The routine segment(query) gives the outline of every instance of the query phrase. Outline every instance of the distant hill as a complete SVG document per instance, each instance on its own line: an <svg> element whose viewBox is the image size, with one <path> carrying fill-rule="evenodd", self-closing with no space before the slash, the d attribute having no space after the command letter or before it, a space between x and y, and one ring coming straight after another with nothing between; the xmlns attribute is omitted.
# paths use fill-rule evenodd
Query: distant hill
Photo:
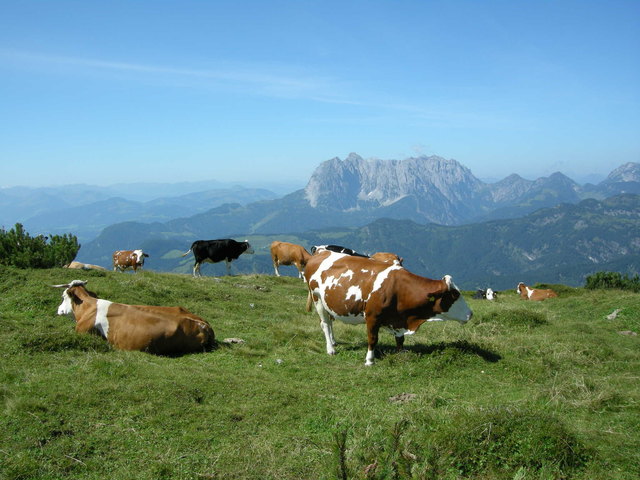
<svg viewBox="0 0 640 480"><path fill-rule="evenodd" d="M231 202L246 204L258 201L277 198L277 194L266 189L248 188L238 186L198 191L192 191L193 188L208 186L208 182L198 182L191 184L175 184L163 186L159 184L130 184L128 193L124 186L98 187L80 185L34 189L24 188L16 188L0 190L0 217L6 230L18 222L22 223L29 232L48 234L74 233L82 243L94 239L106 226L127 221L150 222L165 222L175 218L186 217L209 210L220 205ZM161 195L148 200L140 201L132 198L146 198L150 195ZM187 191L188 193L175 196L168 196L171 192ZM126 196L109 196L118 193Z"/></svg>
<svg viewBox="0 0 640 480"><path fill-rule="evenodd" d="M597 271L612 270L633 274L640 272L640 195L624 194L604 200L587 199L575 204L564 203L551 208L541 209L522 218L495 220L459 226L445 226L433 224L419 224L410 220L379 219L360 227L336 227L310 230L297 233L230 235L237 239L249 239L256 251L256 255L244 255L233 264L232 271L236 273L272 273L268 247L272 240L283 240L301 244L308 248L312 245L331 243L345 245L367 254L388 250L402 256L408 269L421 275L436 277L451 274L460 286L468 289L490 286L496 289L514 288L519 281L582 285L586 275ZM179 220L164 224L145 225L137 223L108 227L98 239L82 249L79 255L81 261L109 266L114 245L137 245L151 254L146 266L157 271L190 272L193 264L193 256L182 257L195 237L191 231L179 228ZM224 275L223 265L208 265L202 268L205 275ZM218 215L227 216L243 207L225 206L216 210ZM295 271L292 266L288 274L294 275Z"/></svg>

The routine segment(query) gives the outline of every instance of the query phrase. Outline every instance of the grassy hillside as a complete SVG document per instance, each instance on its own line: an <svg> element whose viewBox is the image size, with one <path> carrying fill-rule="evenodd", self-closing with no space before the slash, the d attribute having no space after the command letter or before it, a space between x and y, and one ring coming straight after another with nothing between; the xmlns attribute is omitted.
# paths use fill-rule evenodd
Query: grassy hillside
<svg viewBox="0 0 640 480"><path fill-rule="evenodd" d="M407 338L408 353L395 354L393 337L381 333L381 356L373 367L364 367L366 336L364 326L336 325L337 356L328 357L316 315L304 312L305 288L299 279L258 275L195 279L186 275L153 273L73 272L62 269L33 271L1 268L0 277L0 479L271 479L396 478L437 479L472 478L495 479L635 479L640 471L639 340L620 331L640 331L640 295L616 291L589 291L559 286L560 298L540 303L523 302L511 291L504 291L497 303L468 299L476 315L465 327L452 323L425 324L416 335ZM239 337L245 344L221 344L216 351L171 358L111 350L99 337L75 334L71 318L55 316L61 292L48 286L76 278L89 280L88 287L102 298L128 303L183 306L210 321L218 338ZM605 319L614 309L622 309L615 320Z"/></svg>

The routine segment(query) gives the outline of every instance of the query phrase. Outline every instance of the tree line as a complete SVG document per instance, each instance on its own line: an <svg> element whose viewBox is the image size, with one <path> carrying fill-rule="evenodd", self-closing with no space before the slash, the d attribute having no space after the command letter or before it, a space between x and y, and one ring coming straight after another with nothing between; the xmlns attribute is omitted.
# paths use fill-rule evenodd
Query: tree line
<svg viewBox="0 0 640 480"><path fill-rule="evenodd" d="M0 228L0 265L11 266L22 268L46 268L61 267L70 263L75 257L80 248L77 237L71 234L55 235L41 235L31 236L24 228L22 224L18 223L11 230L6 231L4 227Z"/></svg>

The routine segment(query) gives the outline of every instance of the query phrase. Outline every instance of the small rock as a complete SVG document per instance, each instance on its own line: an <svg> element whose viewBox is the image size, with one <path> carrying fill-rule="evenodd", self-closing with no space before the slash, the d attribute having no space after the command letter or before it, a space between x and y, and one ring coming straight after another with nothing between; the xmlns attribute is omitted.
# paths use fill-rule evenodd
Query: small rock
<svg viewBox="0 0 640 480"><path fill-rule="evenodd" d="M279 358L275 360L275 363L279 365L283 363L283 360Z"/></svg>
<svg viewBox="0 0 640 480"><path fill-rule="evenodd" d="M619 331L618 333L622 335L633 336L637 336L637 333L633 331Z"/></svg>
<svg viewBox="0 0 640 480"><path fill-rule="evenodd" d="M228 344L242 344L246 342L242 339L238 338L226 338L221 342Z"/></svg>
<svg viewBox="0 0 640 480"><path fill-rule="evenodd" d="M605 317L609 320L612 320L616 319L618 315L621 311L621 309L616 309L610 314Z"/></svg>
<svg viewBox="0 0 640 480"><path fill-rule="evenodd" d="M391 397L389 397L389 401L395 403L402 403L410 401L415 399L417 396L416 394L408 393L402 393Z"/></svg>

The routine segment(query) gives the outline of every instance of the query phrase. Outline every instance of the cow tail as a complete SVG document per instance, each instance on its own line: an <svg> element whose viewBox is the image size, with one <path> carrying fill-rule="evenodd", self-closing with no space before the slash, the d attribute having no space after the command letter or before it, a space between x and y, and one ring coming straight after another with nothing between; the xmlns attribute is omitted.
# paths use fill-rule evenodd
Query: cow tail
<svg viewBox="0 0 640 480"><path fill-rule="evenodd" d="M312 294L310 289L309 288L306 304L306 310L307 312L311 312L312 298Z"/></svg>
<svg viewBox="0 0 640 480"><path fill-rule="evenodd" d="M191 254L192 249L191 247L188 251L183 254L182 253L182 257L184 257L188 255L190 252Z"/></svg>

